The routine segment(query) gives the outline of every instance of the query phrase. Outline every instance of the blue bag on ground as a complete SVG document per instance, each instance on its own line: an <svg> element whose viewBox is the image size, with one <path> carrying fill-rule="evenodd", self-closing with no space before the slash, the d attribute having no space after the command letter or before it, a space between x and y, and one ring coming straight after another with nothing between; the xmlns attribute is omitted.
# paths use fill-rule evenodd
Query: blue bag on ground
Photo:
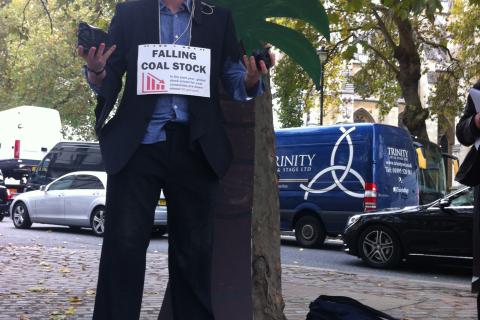
<svg viewBox="0 0 480 320"><path fill-rule="evenodd" d="M307 315L306 320L399 320L382 312L365 305L351 298L342 296L331 296L321 295L314 301L309 304L310 311Z"/></svg>

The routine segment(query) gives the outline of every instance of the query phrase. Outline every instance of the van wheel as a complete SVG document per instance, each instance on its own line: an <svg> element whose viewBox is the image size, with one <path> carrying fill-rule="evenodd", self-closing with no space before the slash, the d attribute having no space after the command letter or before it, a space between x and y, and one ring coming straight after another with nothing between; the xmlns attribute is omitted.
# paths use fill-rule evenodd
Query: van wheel
<svg viewBox="0 0 480 320"><path fill-rule="evenodd" d="M401 250L400 243L395 233L389 228L382 225L369 226L360 236L359 241L359 254L363 261L372 267L379 268L390 268L395 266L400 262L401 256Z"/></svg>
<svg viewBox="0 0 480 320"><path fill-rule="evenodd" d="M90 224L91 222L91 227L95 235L99 236L103 236L104 232L105 222L105 207L101 206L99 206L94 209L91 215Z"/></svg>
<svg viewBox="0 0 480 320"><path fill-rule="evenodd" d="M297 243L301 246L310 248L317 247L323 245L326 236L325 231L322 224L319 219L313 216L303 216L296 222L295 227L295 235Z"/></svg>
<svg viewBox="0 0 480 320"><path fill-rule="evenodd" d="M12 219L15 227L21 229L27 229L31 227L32 223L29 216L28 210L26 206L23 202L16 202L14 206L12 212Z"/></svg>

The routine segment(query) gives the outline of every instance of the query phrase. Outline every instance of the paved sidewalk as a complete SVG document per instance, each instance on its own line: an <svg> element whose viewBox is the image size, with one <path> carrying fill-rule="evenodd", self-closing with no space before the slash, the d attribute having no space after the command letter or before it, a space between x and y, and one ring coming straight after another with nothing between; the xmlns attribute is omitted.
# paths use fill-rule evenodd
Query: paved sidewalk
<svg viewBox="0 0 480 320"><path fill-rule="evenodd" d="M0 319L13 319L30 320L91 319L100 249L88 249L74 250L57 247L53 248L40 246L20 247L1 244L0 249ZM434 282L396 280L392 278L351 274L322 269L293 266L283 266L283 288L286 305L285 312L288 320L301 320L305 319L309 303L321 294L350 296L366 304L399 318L412 319L476 319L475 297L469 292L469 286L442 285ZM148 263L141 320L155 320L163 298L163 291L159 292L167 283L167 255L159 253L149 253L147 259Z"/></svg>

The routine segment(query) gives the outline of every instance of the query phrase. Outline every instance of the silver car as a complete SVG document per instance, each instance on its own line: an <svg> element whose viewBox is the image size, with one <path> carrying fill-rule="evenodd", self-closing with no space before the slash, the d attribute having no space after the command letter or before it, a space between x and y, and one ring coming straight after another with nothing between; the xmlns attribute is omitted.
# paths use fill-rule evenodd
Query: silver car
<svg viewBox="0 0 480 320"><path fill-rule="evenodd" d="M90 227L96 235L102 236L104 232L105 207L107 175L105 172L89 171L80 171L67 174L55 180L46 186L41 186L39 190L26 192L15 197L10 207L10 215L16 228L24 229L29 228L34 223L52 224L69 226L73 228ZM155 214L155 225L166 230L166 207L157 207ZM158 203L163 202L164 200L160 199Z"/></svg>

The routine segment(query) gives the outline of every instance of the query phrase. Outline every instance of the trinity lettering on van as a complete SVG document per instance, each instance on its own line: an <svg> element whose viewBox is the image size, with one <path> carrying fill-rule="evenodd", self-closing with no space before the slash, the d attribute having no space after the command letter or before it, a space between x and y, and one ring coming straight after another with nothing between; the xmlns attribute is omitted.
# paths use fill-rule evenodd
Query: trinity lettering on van
<svg viewBox="0 0 480 320"><path fill-rule="evenodd" d="M385 162L385 172L389 174L394 174L409 175L413 174L413 167L411 162L409 158L409 154L408 150L404 149L391 147L387 147L387 155L388 157Z"/></svg>
<svg viewBox="0 0 480 320"><path fill-rule="evenodd" d="M408 150L396 148L391 147L387 147L388 153L389 156L393 156L405 158L408 158Z"/></svg>
<svg viewBox="0 0 480 320"><path fill-rule="evenodd" d="M277 170L279 172L308 172L312 170L312 164L316 154L293 154L291 155L286 155L276 156Z"/></svg>

